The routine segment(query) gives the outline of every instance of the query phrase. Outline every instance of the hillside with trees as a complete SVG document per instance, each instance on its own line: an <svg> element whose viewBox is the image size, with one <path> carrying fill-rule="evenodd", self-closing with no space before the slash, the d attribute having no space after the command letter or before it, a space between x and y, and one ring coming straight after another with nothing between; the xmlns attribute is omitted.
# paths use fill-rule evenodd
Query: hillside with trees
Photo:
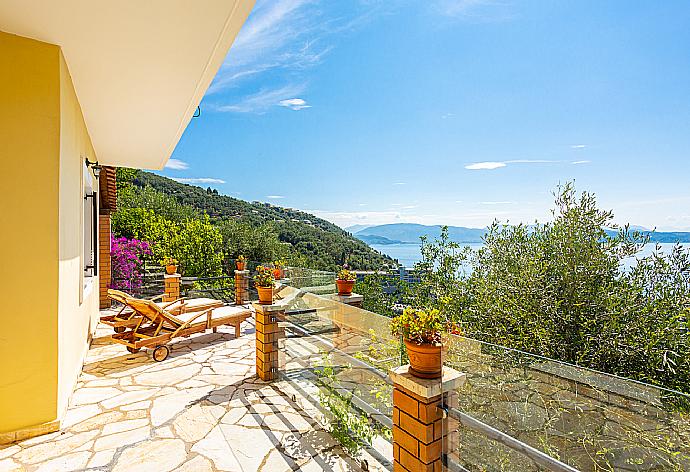
<svg viewBox="0 0 690 472"><path fill-rule="evenodd" d="M394 261L335 225L308 213L261 202L249 202L219 194L217 190L179 183L171 179L140 170L118 169L118 210L113 216L113 232L115 236L150 242L153 260L167 256L178 258L186 275L205 276L219 275L223 264L241 254L254 261L267 262L279 259L285 259L289 264L324 270L334 270L347 261L354 269L373 270L395 265Z"/></svg>

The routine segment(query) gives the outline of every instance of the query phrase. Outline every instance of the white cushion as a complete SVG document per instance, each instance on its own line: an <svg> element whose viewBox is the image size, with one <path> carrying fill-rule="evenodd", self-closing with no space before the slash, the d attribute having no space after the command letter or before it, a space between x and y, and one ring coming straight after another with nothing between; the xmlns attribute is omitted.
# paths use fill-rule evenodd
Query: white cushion
<svg viewBox="0 0 690 472"><path fill-rule="evenodd" d="M228 317L235 315L240 315L245 314L249 316L250 312L246 307L230 306L223 306L212 310L212 319L218 319ZM187 312L174 316L178 319L185 323L199 314L199 312ZM205 322L207 318L207 314L206 314L195 319L192 323L196 323Z"/></svg>

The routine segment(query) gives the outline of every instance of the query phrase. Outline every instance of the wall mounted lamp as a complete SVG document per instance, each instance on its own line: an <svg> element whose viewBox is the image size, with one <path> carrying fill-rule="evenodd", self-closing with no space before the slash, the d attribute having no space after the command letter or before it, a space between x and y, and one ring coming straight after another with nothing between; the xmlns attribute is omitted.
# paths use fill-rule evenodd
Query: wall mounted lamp
<svg viewBox="0 0 690 472"><path fill-rule="evenodd" d="M88 156L85 160L87 168L91 167L93 173L96 179L98 179L100 175L102 167L98 164L98 161L94 162L90 162L88 158Z"/></svg>

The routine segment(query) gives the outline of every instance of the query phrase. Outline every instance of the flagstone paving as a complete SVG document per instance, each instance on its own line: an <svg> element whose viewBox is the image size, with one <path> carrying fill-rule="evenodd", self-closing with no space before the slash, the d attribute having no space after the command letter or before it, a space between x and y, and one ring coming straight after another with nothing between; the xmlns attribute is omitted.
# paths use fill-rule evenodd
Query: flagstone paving
<svg viewBox="0 0 690 472"><path fill-rule="evenodd" d="M109 343L110 327L99 326L66 414L61 431L0 447L0 471L72 471L76 470L125 471L217 471L362 470L359 466L317 422L315 413L299 405L287 386L280 382L269 384L255 378L254 326L251 321L242 325L243 335L236 339L233 328L219 328L219 332L198 335L171 343L172 353L166 361L156 364L147 352L128 353L122 345Z"/></svg>

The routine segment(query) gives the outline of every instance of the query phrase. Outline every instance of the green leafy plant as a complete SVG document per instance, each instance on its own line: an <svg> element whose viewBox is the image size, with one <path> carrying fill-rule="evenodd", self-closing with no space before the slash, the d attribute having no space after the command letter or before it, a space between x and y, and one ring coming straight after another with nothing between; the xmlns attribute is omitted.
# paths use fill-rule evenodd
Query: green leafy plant
<svg viewBox="0 0 690 472"><path fill-rule="evenodd" d="M264 266L257 266L256 270L257 272L253 278L256 287L275 287L275 281L272 269Z"/></svg>
<svg viewBox="0 0 690 472"><path fill-rule="evenodd" d="M323 353L322 358L322 367L314 370L322 387L319 392L319 400L322 406L326 408L330 414L328 430L351 455L357 455L363 446L370 444L377 431L366 414L356 408L353 404L353 397L359 390L349 391L339 387L336 369L333 365L329 354ZM342 369L348 369L351 367L347 366Z"/></svg>
<svg viewBox="0 0 690 472"><path fill-rule="evenodd" d="M171 242L172 252L179 258L184 269L184 275L202 277L213 277L222 275L223 258L222 247L222 237L220 233L212 224L208 215L203 215L199 218L191 220L183 224L178 232L174 233Z"/></svg>
<svg viewBox="0 0 690 472"><path fill-rule="evenodd" d="M441 342L441 337L444 330L445 323L440 311L436 309L427 310L411 308L407 307L402 314L396 317L391 320L391 330L392 334L400 336L409 341L419 344L437 344Z"/></svg>
<svg viewBox="0 0 690 472"><path fill-rule="evenodd" d="M395 309L397 305L416 305L412 299L411 295L413 292L412 287L408 282L401 280L397 277L386 276L385 274L374 274L366 276L355 284L354 291L363 296L363 309L391 318L396 315Z"/></svg>

